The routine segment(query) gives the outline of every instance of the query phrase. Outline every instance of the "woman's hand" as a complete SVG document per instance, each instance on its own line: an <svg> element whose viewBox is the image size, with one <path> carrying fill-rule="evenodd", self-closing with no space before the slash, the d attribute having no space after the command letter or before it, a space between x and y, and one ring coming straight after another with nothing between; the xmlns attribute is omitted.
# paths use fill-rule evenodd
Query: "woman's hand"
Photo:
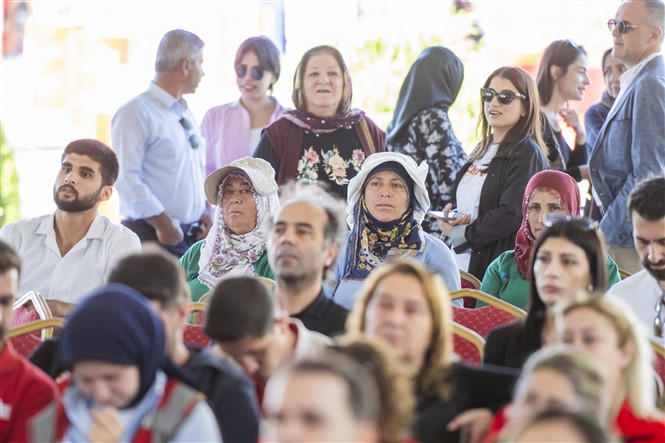
<svg viewBox="0 0 665 443"><path fill-rule="evenodd" d="M89 441L93 443L100 442L120 442L122 434L122 424L120 420L116 409L112 407L104 407L101 409L91 409L92 424L88 435Z"/></svg>
<svg viewBox="0 0 665 443"><path fill-rule="evenodd" d="M568 126L574 129L576 133L576 144L582 145L586 143L586 132L584 126L581 121L578 113L574 109L566 108L560 108L558 111L559 115L561 116Z"/></svg>
<svg viewBox="0 0 665 443"><path fill-rule="evenodd" d="M490 409L484 408L477 408L468 410L458 415L448 424L447 429L450 431L455 431L459 429L466 428L466 432L468 432L468 443L481 443L483 440L493 420L493 415Z"/></svg>
<svg viewBox="0 0 665 443"><path fill-rule="evenodd" d="M459 213L457 218L446 220L440 219L438 220L440 229L445 236L450 236L453 226L468 224L471 222L471 214L463 214ZM445 206L443 210L444 214L449 213L452 209L452 204L449 204Z"/></svg>

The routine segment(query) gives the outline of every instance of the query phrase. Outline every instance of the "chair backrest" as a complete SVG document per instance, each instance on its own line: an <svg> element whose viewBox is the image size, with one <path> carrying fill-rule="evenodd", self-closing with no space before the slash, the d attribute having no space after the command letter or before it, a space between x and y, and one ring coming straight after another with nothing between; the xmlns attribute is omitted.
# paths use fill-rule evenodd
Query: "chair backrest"
<svg viewBox="0 0 665 443"><path fill-rule="evenodd" d="M621 280L625 279L631 276L632 274L632 273L624 269L620 268L618 270Z"/></svg>
<svg viewBox="0 0 665 443"><path fill-rule="evenodd" d="M665 385L665 347L653 339L649 339L655 355L654 360L654 369L655 371L663 382Z"/></svg>
<svg viewBox="0 0 665 443"><path fill-rule="evenodd" d="M485 341L479 334L468 328L455 322L451 322L453 337L453 349L455 354L460 357L460 359L470 364L478 365L482 362L484 350Z"/></svg>
<svg viewBox="0 0 665 443"><path fill-rule="evenodd" d="M459 271L461 282L461 288L466 289L480 289L481 281L475 276L466 271L459 269Z"/></svg>
<svg viewBox="0 0 665 443"><path fill-rule="evenodd" d="M190 313L190 320L191 324L198 325L202 325L204 321L205 317L205 312L207 308L207 303L199 301L200 302L194 302L190 304L188 308Z"/></svg>
<svg viewBox="0 0 665 443"><path fill-rule="evenodd" d="M479 308L473 309L461 308L452 306L452 317L453 321L470 329L478 333L481 337L486 338L491 330L496 327L510 323L526 316L526 312L504 301L482 292L478 290L468 289L463 289L450 292L451 300L462 298L470 298L488 303L487 305Z"/></svg>
<svg viewBox="0 0 665 443"><path fill-rule="evenodd" d="M267 287L272 291L274 291L276 286L276 281L266 277L255 275L254 277Z"/></svg>
<svg viewBox="0 0 665 443"><path fill-rule="evenodd" d="M34 291L29 291L15 301L12 307L14 311L14 318L12 326L19 326L38 320L42 320L49 319L53 317L52 313L46 301L40 292ZM28 308L32 305L32 309Z"/></svg>
<svg viewBox="0 0 665 443"><path fill-rule="evenodd" d="M33 321L11 329L8 333L7 337L18 354L26 357L45 340L52 338L54 329L64 326L64 318L49 318L49 319ZM34 334L38 332L40 334Z"/></svg>

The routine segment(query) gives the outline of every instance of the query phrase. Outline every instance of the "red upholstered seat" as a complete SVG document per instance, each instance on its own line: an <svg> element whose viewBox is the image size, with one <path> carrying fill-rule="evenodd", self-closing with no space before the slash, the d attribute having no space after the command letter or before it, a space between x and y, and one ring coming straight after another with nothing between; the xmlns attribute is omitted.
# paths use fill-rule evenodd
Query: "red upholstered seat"
<svg viewBox="0 0 665 443"><path fill-rule="evenodd" d="M463 326L453 322L452 324L453 340L453 349L455 354L460 357L461 360L470 364L477 365L482 362L484 346L485 342L482 337L473 331Z"/></svg>
<svg viewBox="0 0 665 443"><path fill-rule="evenodd" d="M183 332L183 341L187 344L196 346L201 347L205 347L210 343L210 339L205 333L201 325L187 324Z"/></svg>
<svg viewBox="0 0 665 443"><path fill-rule="evenodd" d="M652 347L654 351L654 359L653 366L655 371L658 375L662 381L665 387L665 348L662 344L658 343L652 339L650 340Z"/></svg>
<svg viewBox="0 0 665 443"><path fill-rule="evenodd" d="M17 353L26 357L40 345L42 341L52 337L54 328L63 326L65 321L61 318L49 318L51 319L33 321L11 329L8 334L8 338Z"/></svg>
<svg viewBox="0 0 665 443"><path fill-rule="evenodd" d="M451 292L451 299L470 298L488 303L489 305L474 309L461 308L453 306L452 317L453 321L470 329L478 333L481 337L486 338L490 330L498 326L504 325L526 316L526 313L522 310L490 295L477 290L464 289Z"/></svg>

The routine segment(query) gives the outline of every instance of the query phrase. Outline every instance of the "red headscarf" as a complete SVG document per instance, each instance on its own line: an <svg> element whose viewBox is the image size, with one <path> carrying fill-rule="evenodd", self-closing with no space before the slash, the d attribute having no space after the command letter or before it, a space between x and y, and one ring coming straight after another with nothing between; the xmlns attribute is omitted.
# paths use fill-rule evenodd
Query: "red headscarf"
<svg viewBox="0 0 665 443"><path fill-rule="evenodd" d="M569 215L578 216L580 207L580 198L579 189L574 179L567 174L559 171L551 170L545 170L535 174L529 181L526 187L523 200L522 209L523 220L516 236L516 241L514 253L516 265L520 274L524 280L528 280L529 276L529 260L531 249L535 242L535 238L532 233L529 224L527 214L529 201L532 195L536 191L551 191L558 194L561 200L561 204Z"/></svg>

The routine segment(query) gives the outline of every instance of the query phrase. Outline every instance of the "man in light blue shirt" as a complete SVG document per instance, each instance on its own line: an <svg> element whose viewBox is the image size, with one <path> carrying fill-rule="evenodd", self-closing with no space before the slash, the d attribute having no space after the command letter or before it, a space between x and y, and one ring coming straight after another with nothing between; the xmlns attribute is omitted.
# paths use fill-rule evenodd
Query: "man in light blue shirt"
<svg viewBox="0 0 665 443"><path fill-rule="evenodd" d="M159 45L155 65L156 74L147 91L133 98L118 110L112 121L112 146L117 152L120 165L120 173L116 186L120 196L120 211L125 225L137 233L142 242L156 241L176 256L180 256L196 241L206 236L212 224L209 208L204 194L205 162L205 143L195 119L182 95L194 93L204 73L202 67L203 41L193 33L182 30L173 30L164 35Z"/></svg>

